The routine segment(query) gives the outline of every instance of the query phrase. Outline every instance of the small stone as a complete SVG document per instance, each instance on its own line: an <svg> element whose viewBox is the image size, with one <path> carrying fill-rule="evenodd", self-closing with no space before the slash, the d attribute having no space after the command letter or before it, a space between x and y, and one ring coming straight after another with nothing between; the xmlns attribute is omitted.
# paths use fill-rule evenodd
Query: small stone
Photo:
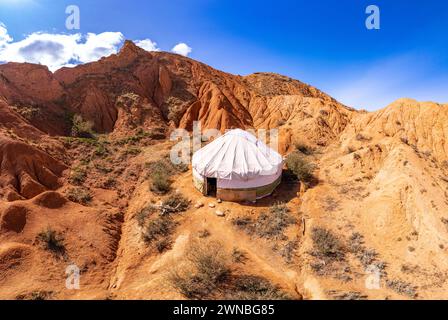
<svg viewBox="0 0 448 320"><path fill-rule="evenodd" d="M219 217L224 217L225 215L226 214L222 211L218 210L216 210L215 214Z"/></svg>
<svg viewBox="0 0 448 320"><path fill-rule="evenodd" d="M215 208L216 205L213 203L209 203L208 207L209 206L211 208Z"/></svg>
<svg viewBox="0 0 448 320"><path fill-rule="evenodd" d="M222 203L222 200L221 199L217 199L217 203Z"/></svg>
<svg viewBox="0 0 448 320"><path fill-rule="evenodd" d="M198 209L204 206L204 204L203 203L199 201L200 202L198 202L193 206L197 209Z"/></svg>

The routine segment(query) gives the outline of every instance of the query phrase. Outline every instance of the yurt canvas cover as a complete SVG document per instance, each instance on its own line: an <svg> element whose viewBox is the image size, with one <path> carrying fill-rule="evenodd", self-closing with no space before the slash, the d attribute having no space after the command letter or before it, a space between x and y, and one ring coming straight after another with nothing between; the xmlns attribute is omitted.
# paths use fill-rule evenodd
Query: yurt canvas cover
<svg viewBox="0 0 448 320"><path fill-rule="evenodd" d="M224 200L254 200L271 194L281 181L281 177L283 162L281 155L267 146L261 141L251 134L241 129L235 129L226 133L195 153L192 160L193 174L194 185L204 194L215 195Z"/></svg>

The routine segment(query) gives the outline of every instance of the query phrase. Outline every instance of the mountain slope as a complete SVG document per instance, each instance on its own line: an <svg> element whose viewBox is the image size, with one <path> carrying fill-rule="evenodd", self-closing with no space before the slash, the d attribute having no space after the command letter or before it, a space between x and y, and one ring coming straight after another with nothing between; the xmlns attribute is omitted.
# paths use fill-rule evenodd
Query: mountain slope
<svg viewBox="0 0 448 320"><path fill-rule="evenodd" d="M48 298L186 298L172 285L173 271L190 267L192 246L218 242L228 254L231 277L226 285L234 285L235 279L263 279L291 298L446 298L447 289L448 211L447 105L402 99L377 112L361 112L347 107L315 88L296 80L273 73L258 73L246 76L231 75L185 57L163 52L147 52L127 41L118 54L74 68L63 68L51 74L46 67L27 64L0 64L0 271L0 298L29 298L43 295ZM305 150L304 158L315 166L316 183L306 190L303 184L285 179L274 195L254 205L243 203L218 203L194 191L189 170L167 164L166 159L174 143L167 138L175 128L192 129L194 121L200 121L202 129L279 129L279 151L285 155L296 149ZM285 203L294 222L283 229L280 237L269 238L248 232L234 221L255 221L279 202ZM147 226L158 222L154 209L178 191L192 202L186 211L175 215L170 223L163 224L166 236L155 243L148 242ZM316 228L328 230L340 243L336 260L316 254ZM79 291L66 290L63 275L69 261L81 267L83 288ZM171 191L165 196L154 191L152 180L160 166L170 175ZM51 252L42 237L49 228L57 234L65 252ZM379 272L381 287L375 290L366 288L367 269L373 267ZM84 121L84 136L74 137L75 115ZM246 257L245 263L232 261L235 252ZM37 261L46 261L52 266L47 271L42 264L31 268ZM226 292L223 288L221 294L241 297L241 292ZM215 215L216 209L225 214L224 219ZM25 273L28 280L19 283Z"/></svg>

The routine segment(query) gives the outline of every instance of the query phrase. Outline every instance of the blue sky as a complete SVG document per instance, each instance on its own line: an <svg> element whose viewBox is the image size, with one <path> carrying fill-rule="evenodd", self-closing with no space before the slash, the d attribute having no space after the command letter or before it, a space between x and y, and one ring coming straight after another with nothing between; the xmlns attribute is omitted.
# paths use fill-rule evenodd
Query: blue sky
<svg viewBox="0 0 448 320"><path fill-rule="evenodd" d="M60 34L120 32L128 39L137 40L150 39L157 43L158 48L168 51L180 42L188 44L192 51L189 56L224 71L242 75L261 71L281 73L311 84L328 93L346 105L373 110L381 108L401 97L408 97L426 101L448 102L448 2L437 0L372 0L258 1L208 0L170 1L148 0L144 1L90 0L0 0L0 18L13 42L21 41L31 34L39 31L51 34ZM72 4L78 5L81 11L81 30L69 31L65 29L65 8ZM368 30L365 26L365 8L371 4L378 5L381 13L381 30ZM104 36L95 41L105 39L114 44L117 39ZM81 61L90 61L90 56Z"/></svg>

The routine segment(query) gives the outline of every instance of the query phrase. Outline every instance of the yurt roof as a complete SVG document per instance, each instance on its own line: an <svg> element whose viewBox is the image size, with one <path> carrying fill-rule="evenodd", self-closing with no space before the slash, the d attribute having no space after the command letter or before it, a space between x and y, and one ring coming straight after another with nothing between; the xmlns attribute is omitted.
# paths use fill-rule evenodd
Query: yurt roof
<svg viewBox="0 0 448 320"><path fill-rule="evenodd" d="M196 152L193 156L192 165L195 171L203 176L224 179L231 179L248 180L254 177L260 176L273 175L277 174L282 168L283 161L281 155L269 147L249 132L239 129L235 129L227 132Z"/></svg>

